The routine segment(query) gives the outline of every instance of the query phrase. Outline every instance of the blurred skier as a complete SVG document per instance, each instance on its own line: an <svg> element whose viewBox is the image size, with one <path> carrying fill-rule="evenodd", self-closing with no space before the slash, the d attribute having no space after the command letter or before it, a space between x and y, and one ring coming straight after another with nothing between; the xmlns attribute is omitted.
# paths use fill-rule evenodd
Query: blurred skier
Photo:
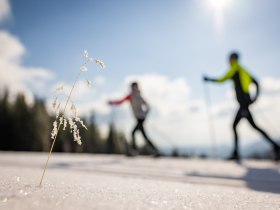
<svg viewBox="0 0 280 210"><path fill-rule="evenodd" d="M216 82L220 83L224 82L230 78L233 82L235 87L236 97L240 107L237 113L233 124L234 138L234 149L231 156L227 159L232 160L239 160L240 158L239 154L238 141L237 126L242 118L246 118L249 122L253 128L260 132L265 138L273 147L275 154L275 160L280 160L280 146L268 136L268 134L256 125L249 109L249 106L256 101L259 95L259 85L257 81L240 65L238 61L239 57L238 53L232 52L229 57L230 68L226 74L222 77L217 79L204 76L204 81ZM252 83L254 83L256 87L256 94L252 99L250 96L250 92L249 88Z"/></svg>
<svg viewBox="0 0 280 210"><path fill-rule="evenodd" d="M126 101L129 101L131 105L132 110L137 123L135 127L132 132L132 146L133 152L132 150L133 155L138 153L137 146L136 147L135 132L139 130L142 134L146 142L154 151L154 156L159 156L159 154L158 150L155 146L150 140L147 136L144 127L144 123L147 115L149 111L149 107L147 103L143 98L141 95L137 82L133 82L132 84L131 82L131 91L127 96L120 100L109 101L108 103L111 105L119 105Z"/></svg>

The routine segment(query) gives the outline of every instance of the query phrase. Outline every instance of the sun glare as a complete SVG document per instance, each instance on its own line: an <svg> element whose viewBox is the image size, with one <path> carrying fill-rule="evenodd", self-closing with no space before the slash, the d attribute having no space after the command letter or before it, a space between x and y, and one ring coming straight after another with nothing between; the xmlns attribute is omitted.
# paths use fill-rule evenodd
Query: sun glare
<svg viewBox="0 0 280 210"><path fill-rule="evenodd" d="M224 30L224 23L225 19L224 14L225 16L226 11L232 2L231 1L233 0L207 0L208 6L212 11L214 15L215 27L218 33L218 34L222 35Z"/></svg>
<svg viewBox="0 0 280 210"><path fill-rule="evenodd" d="M209 0L209 3L211 7L217 11L222 11L229 5L230 1L231 0Z"/></svg>

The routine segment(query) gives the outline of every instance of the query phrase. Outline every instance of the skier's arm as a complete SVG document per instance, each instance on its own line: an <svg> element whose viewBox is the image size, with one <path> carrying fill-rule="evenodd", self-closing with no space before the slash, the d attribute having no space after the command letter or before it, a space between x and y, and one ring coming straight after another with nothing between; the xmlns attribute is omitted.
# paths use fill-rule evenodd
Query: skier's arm
<svg viewBox="0 0 280 210"><path fill-rule="evenodd" d="M206 76L204 78L205 81L208 81L221 83L231 78L232 78L236 71L236 67L234 66L232 67L231 67L227 73L223 76L220 78L210 78Z"/></svg>
<svg viewBox="0 0 280 210"><path fill-rule="evenodd" d="M260 91L259 85L255 78L252 78L252 82L255 84L256 88L256 94L254 98L253 100L252 98L252 102L255 102L257 99L259 95Z"/></svg>
<svg viewBox="0 0 280 210"><path fill-rule="evenodd" d="M119 105L126 101L129 101L131 99L131 95L127 95L127 96L120 100L109 101L109 103L108 101L109 105Z"/></svg>
<svg viewBox="0 0 280 210"><path fill-rule="evenodd" d="M150 111L150 107L147 102L143 99L143 103L145 106L145 112L148 113Z"/></svg>

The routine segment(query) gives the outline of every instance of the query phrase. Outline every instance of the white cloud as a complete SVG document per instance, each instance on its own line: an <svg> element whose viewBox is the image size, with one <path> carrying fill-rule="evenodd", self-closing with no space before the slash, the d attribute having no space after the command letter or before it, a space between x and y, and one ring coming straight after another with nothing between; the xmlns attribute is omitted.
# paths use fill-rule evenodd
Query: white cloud
<svg viewBox="0 0 280 210"><path fill-rule="evenodd" d="M27 101L31 102L33 99L33 94L34 92L38 93L46 91L46 82L54 77L54 74L49 70L43 68L37 67L27 67L23 66L21 62L26 51L24 47L18 38L12 35L6 31L0 30L0 89L8 88L12 97L16 94L20 92L26 94Z"/></svg>
<svg viewBox="0 0 280 210"><path fill-rule="evenodd" d="M280 91L280 79L278 78L267 77L265 78L261 81L261 86L263 90L267 93L279 93Z"/></svg>
<svg viewBox="0 0 280 210"><path fill-rule="evenodd" d="M4 20L10 16L11 14L11 8L9 0L0 0L0 22Z"/></svg>
<svg viewBox="0 0 280 210"><path fill-rule="evenodd" d="M18 63L21 61L22 57L26 51L24 46L23 46L18 38L12 35L9 32L2 30L0 32L0 47L1 45L0 52L0 59L9 62L14 62Z"/></svg>

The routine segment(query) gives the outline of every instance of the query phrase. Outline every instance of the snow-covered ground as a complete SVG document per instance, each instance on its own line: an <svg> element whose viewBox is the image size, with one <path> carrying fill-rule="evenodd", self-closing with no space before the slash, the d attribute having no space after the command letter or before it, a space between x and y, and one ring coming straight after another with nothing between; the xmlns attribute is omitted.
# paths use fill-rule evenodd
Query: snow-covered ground
<svg viewBox="0 0 280 210"><path fill-rule="evenodd" d="M241 164L215 160L179 159L142 157L128 158L121 156L92 155L86 154L53 154L47 170L42 188L38 187L47 155L46 153L10 153L0 152L0 209L36 210L53 209L63 210L82 209L142 209L232 209L270 209L280 209L280 165L267 161L245 161Z"/></svg>

